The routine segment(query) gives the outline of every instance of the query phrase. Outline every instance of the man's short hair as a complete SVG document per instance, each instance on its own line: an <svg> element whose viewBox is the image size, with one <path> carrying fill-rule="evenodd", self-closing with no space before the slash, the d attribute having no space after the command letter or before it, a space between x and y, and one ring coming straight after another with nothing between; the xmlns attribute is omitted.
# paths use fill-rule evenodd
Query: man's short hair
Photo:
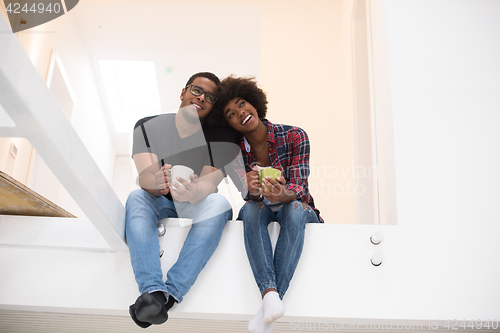
<svg viewBox="0 0 500 333"><path fill-rule="evenodd" d="M200 72L191 76L187 82L185 86L187 87L188 85L192 84L192 83L195 79L199 77L203 77L208 79L214 82L218 87L221 82L219 78L214 74L210 72Z"/></svg>
<svg viewBox="0 0 500 333"><path fill-rule="evenodd" d="M219 99L217 103L219 113L226 106L229 101L237 97L244 99L253 106L256 110L260 119L265 119L267 112L267 99L266 94L257 84L254 77L236 77L232 75L222 80L219 89Z"/></svg>

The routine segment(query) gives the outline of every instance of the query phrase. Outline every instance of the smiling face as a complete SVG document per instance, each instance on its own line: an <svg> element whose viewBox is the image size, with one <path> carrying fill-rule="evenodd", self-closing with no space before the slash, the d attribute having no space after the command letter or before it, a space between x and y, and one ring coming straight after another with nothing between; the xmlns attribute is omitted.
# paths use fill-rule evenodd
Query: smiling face
<svg viewBox="0 0 500 333"><path fill-rule="evenodd" d="M196 96L192 94L189 87L183 89L180 97L181 101L181 108L188 106L194 106L196 110L198 116L201 122L209 113L212 109L213 105L207 102L205 98L206 98L205 93L201 94L200 96ZM202 88L204 92L210 93L216 95L217 91L217 84L213 81L207 78L203 77L197 77L191 84Z"/></svg>
<svg viewBox="0 0 500 333"><path fill-rule="evenodd" d="M252 105L242 98L236 97L229 101L223 109L224 116L228 123L237 131L241 133L247 133L255 130L259 125L261 121L256 110Z"/></svg>

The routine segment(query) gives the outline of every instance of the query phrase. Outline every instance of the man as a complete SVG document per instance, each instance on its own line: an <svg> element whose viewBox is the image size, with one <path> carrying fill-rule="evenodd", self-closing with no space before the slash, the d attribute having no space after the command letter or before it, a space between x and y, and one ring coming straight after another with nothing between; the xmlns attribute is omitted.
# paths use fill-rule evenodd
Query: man
<svg viewBox="0 0 500 333"><path fill-rule="evenodd" d="M228 142L235 142L234 132L227 128L206 128L214 119L215 113L209 114L217 100L216 95L220 81L214 74L204 72L193 75L182 90L180 98L181 102L179 112L144 118L138 121L134 130L133 157L139 176L140 189L129 194L126 205L126 236L136 281L141 294L129 310L131 317L138 326L146 328L153 324L163 324L168 318L167 312L175 303L180 302L196 280L198 275L213 254L218 245L225 225L232 217L232 208L224 197L216 193L217 186L224 176L222 169L234 156L236 150L227 149L227 145L218 146L213 143ZM177 261L168 272L166 283L162 278L157 227L157 221L169 217L193 218L193 222ZM170 168L175 165L189 166L195 173L188 179L170 179Z"/></svg>

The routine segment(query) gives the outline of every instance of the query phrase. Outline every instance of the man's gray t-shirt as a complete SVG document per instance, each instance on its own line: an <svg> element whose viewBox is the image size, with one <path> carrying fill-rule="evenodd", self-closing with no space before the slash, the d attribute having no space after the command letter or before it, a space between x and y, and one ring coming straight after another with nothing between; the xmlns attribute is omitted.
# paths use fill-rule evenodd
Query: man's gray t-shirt
<svg viewBox="0 0 500 333"><path fill-rule="evenodd" d="M136 123L133 136L133 149L132 156L139 153L150 153L155 154L158 158L159 167L165 164L188 166L193 169L195 174L199 176L201 171L204 166L212 166L224 172L224 167L233 160L239 154L239 146L235 145L236 139L236 134L231 128L213 128L200 130L193 134L185 138L181 138L175 125L175 113L170 113L149 117L143 118Z"/></svg>

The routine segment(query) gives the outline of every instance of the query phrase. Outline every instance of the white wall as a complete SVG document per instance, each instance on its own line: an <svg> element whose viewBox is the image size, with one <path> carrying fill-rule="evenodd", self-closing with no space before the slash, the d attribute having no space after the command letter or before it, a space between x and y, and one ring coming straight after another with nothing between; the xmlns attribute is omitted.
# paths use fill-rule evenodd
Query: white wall
<svg viewBox="0 0 500 333"><path fill-rule="evenodd" d="M500 38L497 32L500 31L500 3L496 1L446 1L411 1L385 0L388 38L389 69L394 127L398 222L398 228L419 230L420 240L414 234L408 241L415 242L410 256L426 262L414 267L427 271L423 280L408 278L409 292L423 283L428 290L437 289L432 293L425 292L415 301L423 307L432 306L438 314L438 306L455 309L457 318L471 318L475 306L489 304L488 310L480 317L497 316L500 311L498 279L500 272L496 257L500 251L500 243L492 235L500 235L500 209L498 205L500 198L500 160L499 149L500 99L498 93L500 86ZM418 254L428 253L425 257Z"/></svg>
<svg viewBox="0 0 500 333"><path fill-rule="evenodd" d="M394 125L399 225L445 225L451 228L495 227L500 218L500 207L496 203L500 201L500 155L498 151L500 139L500 94L500 36L500 2L484 0L476 1L401 1L387 0L386 5L390 77Z"/></svg>
<svg viewBox="0 0 500 333"><path fill-rule="evenodd" d="M497 1L416 1L385 0L386 9L391 87L394 120L398 214L398 226L308 225L304 253L285 303L288 315L282 320L293 320L301 316L313 322L318 317L428 320L465 319L496 320L500 312L500 271L497 257L500 252L499 176L498 142L499 102L498 98L500 45L498 40L500 5ZM97 253L78 251L16 249L0 247L0 307L88 313L118 313L126 316L128 306L137 294L128 256L122 253ZM215 255L182 305L173 312L174 316L201 318L249 318L257 311L259 304L257 288L253 287L244 253L239 222L231 222ZM370 244L368 238L373 230L382 230L385 239L378 248ZM368 260L376 249L385 255L384 263L379 267L370 266ZM221 297L217 290L236 290Z"/></svg>
<svg viewBox="0 0 500 333"><path fill-rule="evenodd" d="M356 181L353 175L354 161L354 125L352 84L351 18L354 0L347 0L325 1L326 0L298 1L263 1L262 43L260 84L268 96L268 118L271 122L289 124L301 127L308 133L311 145L311 175L309 179L311 194L326 223L356 223L354 186Z"/></svg>

